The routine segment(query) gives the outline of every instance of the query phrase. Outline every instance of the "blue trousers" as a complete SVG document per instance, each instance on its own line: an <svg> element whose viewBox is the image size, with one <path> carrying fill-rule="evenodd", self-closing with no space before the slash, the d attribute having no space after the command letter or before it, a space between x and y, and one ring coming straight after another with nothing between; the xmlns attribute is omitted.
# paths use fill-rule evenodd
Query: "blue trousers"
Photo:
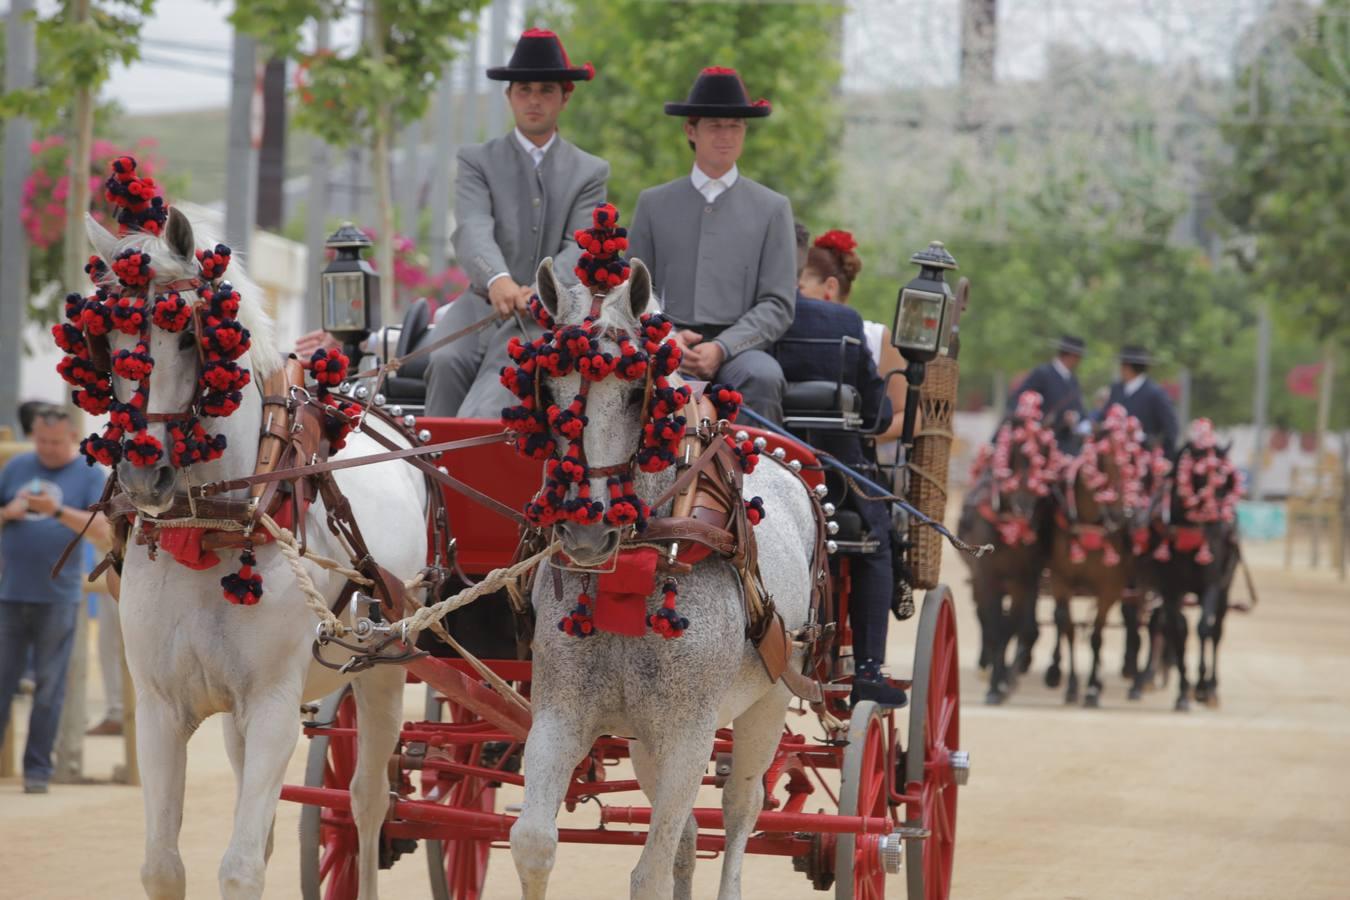
<svg viewBox="0 0 1350 900"><path fill-rule="evenodd" d="M851 588L849 599L849 615L853 638L853 651L855 659L870 659L882 663L885 659L891 600L895 590L891 550L887 534L883 533L882 547L873 553L849 557Z"/></svg>
<svg viewBox="0 0 1350 900"><path fill-rule="evenodd" d="M81 612L80 603L58 602L21 602L0 600L0 741L10 721L11 704L31 651L36 684L23 763L25 782L48 783L53 772L52 753L58 730L65 691L66 674L76 632L76 618Z"/></svg>

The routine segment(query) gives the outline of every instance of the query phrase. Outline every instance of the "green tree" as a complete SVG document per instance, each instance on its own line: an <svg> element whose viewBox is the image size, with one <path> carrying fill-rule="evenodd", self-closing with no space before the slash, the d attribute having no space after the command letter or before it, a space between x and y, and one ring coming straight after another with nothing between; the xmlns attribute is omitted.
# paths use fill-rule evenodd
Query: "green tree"
<svg viewBox="0 0 1350 900"><path fill-rule="evenodd" d="M1252 246L1242 259L1276 317L1300 331L1320 336L1324 370L1318 429L1325 429L1332 407L1330 392L1338 353L1350 345L1350 252L1350 217L1350 82L1346 64L1350 51L1350 0L1327 0L1319 5L1287 4L1277 7L1247 35L1248 60L1238 75L1236 100L1223 133L1232 151L1232 160L1215 181L1222 212L1235 230L1251 239Z"/></svg>
<svg viewBox="0 0 1350 900"><path fill-rule="evenodd" d="M421 118L447 62L454 58L454 43L474 31L475 15L485 0L368 0L360 6L367 16L365 44L344 55L330 52L314 53L302 49L304 28L312 20L331 18L348 7L341 0L237 0L232 20L237 28L256 37L273 52L301 62L305 78L293 119L296 124L315 133L334 146L345 147L369 142L378 216L376 259L382 273L394 271L394 218L389 151L398 125ZM395 279L381 279L381 306L385 321L394 321Z"/></svg>
<svg viewBox="0 0 1350 900"><path fill-rule="evenodd" d="M597 79L577 89L562 120L568 138L606 158L612 167L608 196L630 217L639 191L688 173L693 161L678 120L663 115L663 103L683 99L697 74L709 65L737 68L754 100L762 96L773 103L773 115L750 124L743 165L746 174L789 197L799 218L812 215L829 200L835 176L835 147L841 138L838 93L841 4L654 3L643 0L576 0L562 5L560 33L573 61L593 61Z"/></svg>
<svg viewBox="0 0 1350 900"><path fill-rule="evenodd" d="M68 286L79 283L86 258L83 215L90 202L90 188L86 170L92 149L97 93L116 63L128 64L139 57L140 27L153 10L155 0L62 0L48 16L37 19L36 41L41 77L34 88L0 94L0 116L25 115L48 127L61 120L69 126L71 152L66 166L70 189L66 199L63 277Z"/></svg>

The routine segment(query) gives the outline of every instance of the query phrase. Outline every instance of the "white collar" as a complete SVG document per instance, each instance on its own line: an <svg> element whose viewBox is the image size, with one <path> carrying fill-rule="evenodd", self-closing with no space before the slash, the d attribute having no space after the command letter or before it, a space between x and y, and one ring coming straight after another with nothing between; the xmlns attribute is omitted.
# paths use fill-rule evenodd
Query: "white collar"
<svg viewBox="0 0 1350 900"><path fill-rule="evenodd" d="M1052 358L1052 365L1064 380L1068 381L1072 379L1072 372L1063 363L1058 357Z"/></svg>
<svg viewBox="0 0 1350 900"><path fill-rule="evenodd" d="M1123 391L1126 397L1132 397L1142 387L1147 378L1147 374L1139 374L1134 378L1123 384Z"/></svg>
<svg viewBox="0 0 1350 900"><path fill-rule="evenodd" d="M538 146L532 141L518 128L513 129L515 137L520 146L531 158L537 167L540 163L544 156L557 140L558 132L555 130L546 143L542 146Z"/></svg>
<svg viewBox="0 0 1350 900"><path fill-rule="evenodd" d="M716 179L706 173L695 162L691 174L691 180L694 187L701 192L710 182L717 181L726 189L730 189L739 178L738 168L734 163L730 170Z"/></svg>

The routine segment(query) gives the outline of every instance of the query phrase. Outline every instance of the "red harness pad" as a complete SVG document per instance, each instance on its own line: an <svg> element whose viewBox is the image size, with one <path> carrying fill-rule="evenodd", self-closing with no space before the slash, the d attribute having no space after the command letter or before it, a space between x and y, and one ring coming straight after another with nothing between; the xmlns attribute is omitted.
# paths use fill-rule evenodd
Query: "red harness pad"
<svg viewBox="0 0 1350 900"><path fill-rule="evenodd" d="M640 637L647 633L646 600L655 590L655 575L660 552L651 548L638 548L620 552L615 572L599 574L593 619L595 627L599 630L627 636Z"/></svg>
<svg viewBox="0 0 1350 900"><path fill-rule="evenodd" d="M205 570L213 567L220 562L220 557L214 552L203 549L202 539L208 529L198 528L173 528L160 532L157 543L160 549L168 553L180 564L194 570Z"/></svg>
<svg viewBox="0 0 1350 900"><path fill-rule="evenodd" d="M1179 526L1174 529L1173 544L1178 551L1184 553L1195 552L1205 543L1206 537L1204 528Z"/></svg>

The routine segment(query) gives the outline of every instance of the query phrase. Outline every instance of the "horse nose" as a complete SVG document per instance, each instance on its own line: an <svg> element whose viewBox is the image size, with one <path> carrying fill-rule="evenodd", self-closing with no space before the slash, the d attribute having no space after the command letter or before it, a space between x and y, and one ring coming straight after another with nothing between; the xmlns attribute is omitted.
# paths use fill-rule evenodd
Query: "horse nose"
<svg viewBox="0 0 1350 900"><path fill-rule="evenodd" d="M164 462L151 466L134 466L124 461L118 465L117 473L120 484L138 506L147 507L164 505L170 502L176 479L176 470L170 465Z"/></svg>
<svg viewBox="0 0 1350 900"><path fill-rule="evenodd" d="M564 552L574 561L582 565L593 565L602 562L610 557L618 547L620 536L619 529L604 525L579 525L575 523L562 523L559 527Z"/></svg>

